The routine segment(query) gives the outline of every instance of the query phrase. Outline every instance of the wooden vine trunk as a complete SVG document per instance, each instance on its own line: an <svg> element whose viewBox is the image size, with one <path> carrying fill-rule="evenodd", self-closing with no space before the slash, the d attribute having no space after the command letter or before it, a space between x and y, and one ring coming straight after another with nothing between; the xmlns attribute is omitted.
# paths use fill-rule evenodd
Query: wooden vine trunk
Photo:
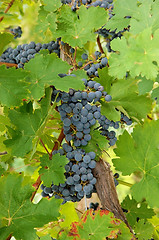
<svg viewBox="0 0 159 240"><path fill-rule="evenodd" d="M96 185L97 194L101 202L102 208L107 210L113 213L116 218L120 219L124 222L126 223L126 224L129 228L131 232L133 232L132 229L128 223L128 222L123 211L119 202L118 196L116 190L115 184L114 181L114 177L112 171L111 171L109 163L106 162L101 159L96 164L95 170L94 168L93 170L93 174L97 181L95 187Z"/></svg>

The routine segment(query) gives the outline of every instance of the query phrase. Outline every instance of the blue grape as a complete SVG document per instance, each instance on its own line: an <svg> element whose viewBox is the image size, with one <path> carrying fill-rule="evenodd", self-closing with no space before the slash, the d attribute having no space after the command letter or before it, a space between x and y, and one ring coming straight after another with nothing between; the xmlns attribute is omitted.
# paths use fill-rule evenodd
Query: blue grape
<svg viewBox="0 0 159 240"><path fill-rule="evenodd" d="M95 168L96 166L96 161L92 160L91 161L88 165L91 169Z"/></svg>
<svg viewBox="0 0 159 240"><path fill-rule="evenodd" d="M92 158L88 155L86 155L83 157L83 161L88 164L89 162L90 164L91 159Z"/></svg>
<svg viewBox="0 0 159 240"><path fill-rule="evenodd" d="M88 55L85 53L83 53L81 57L82 57L83 60L87 60L88 59Z"/></svg>
<svg viewBox="0 0 159 240"><path fill-rule="evenodd" d="M106 95L105 98L106 101L109 102L113 99L112 98L110 95Z"/></svg>

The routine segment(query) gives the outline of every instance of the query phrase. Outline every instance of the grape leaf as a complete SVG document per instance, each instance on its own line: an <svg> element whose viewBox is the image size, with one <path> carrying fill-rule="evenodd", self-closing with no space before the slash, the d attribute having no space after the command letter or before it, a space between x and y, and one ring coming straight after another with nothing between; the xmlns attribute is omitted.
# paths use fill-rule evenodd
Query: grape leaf
<svg viewBox="0 0 159 240"><path fill-rule="evenodd" d="M114 9L113 13L115 14L109 21L106 26L109 30L110 27L112 31L113 30L117 28L117 31L121 31L129 25L131 26L130 31L131 33L136 34L140 33L147 28L152 27L153 32L158 29L159 25L159 17L157 9L159 4L155 1L149 0L140 1L140 4L137 4L137 1L133 1L122 0L114 2ZM125 18L125 16L131 16L131 18Z"/></svg>
<svg viewBox="0 0 159 240"><path fill-rule="evenodd" d="M151 91L153 87L153 81L149 80L148 80L144 77L145 78L140 78L139 76L138 80L139 79L138 85L139 91L139 95L142 95L147 93Z"/></svg>
<svg viewBox="0 0 159 240"><path fill-rule="evenodd" d="M5 169L0 165L0 176L1 178L2 174L4 174Z"/></svg>
<svg viewBox="0 0 159 240"><path fill-rule="evenodd" d="M71 225L70 227L71 223L75 221L79 221L79 218L76 211L75 207L75 203L71 202L67 202L61 206L60 215L61 213L62 218L64 218L64 221L60 223L60 225L62 228L67 227L69 226L70 229Z"/></svg>
<svg viewBox="0 0 159 240"><path fill-rule="evenodd" d="M57 31L56 30L56 13L52 12L47 15L46 19L48 22L50 31L53 32Z"/></svg>
<svg viewBox="0 0 159 240"><path fill-rule="evenodd" d="M45 98L41 100L41 108L37 109L33 112L33 107L31 102L27 103L29 104L24 103L22 107L19 109L13 109L9 110L9 117L11 122L15 127L15 129L10 127L8 127L8 129L12 138L7 140L4 142L7 147L10 148L13 155L19 157L17 156L22 157L30 151L32 150L33 145L32 143L33 139L41 134L41 128L42 130L44 125L47 117L50 106L50 99L51 89L48 89L49 91ZM36 138L37 142L38 138Z"/></svg>
<svg viewBox="0 0 159 240"><path fill-rule="evenodd" d="M131 28L131 32L134 34L137 34L141 32L146 28L152 27L152 32L156 31L159 27L159 16L157 13L156 8L158 8L159 6L158 2L150 0L144 0L146 1L142 1L142 3L138 8L138 9L134 14L133 12L133 17L130 21Z"/></svg>
<svg viewBox="0 0 159 240"><path fill-rule="evenodd" d="M68 159L64 156L60 156L60 154L57 154L53 155L52 160L49 159L49 155L47 154L40 159L41 163L41 167L43 167L39 170L39 174L43 174L41 177L41 178L44 183L44 185L51 186L52 182L56 185L60 184L65 182L65 177L64 172L65 174L65 170L64 166L68 163ZM46 167L48 168L45 168Z"/></svg>
<svg viewBox="0 0 159 240"><path fill-rule="evenodd" d="M151 223L147 222L145 223L143 219L141 220L137 223L136 224L134 228L136 235L136 236L138 240L146 240L151 238L153 233L154 228L153 227Z"/></svg>
<svg viewBox="0 0 159 240"><path fill-rule="evenodd" d="M87 152L89 152L93 150L96 154L96 160L100 158L97 158L101 156L101 151L109 149L108 148L108 141L105 136L101 135L99 131L97 130L95 130L91 129L91 134L90 132L91 138L92 139L88 142L87 146L83 147L82 148Z"/></svg>
<svg viewBox="0 0 159 240"><path fill-rule="evenodd" d="M156 78L158 74L158 69L159 61L158 57L159 53L158 44L159 33L159 29L155 31L155 32L152 36L152 33L151 28L148 28L136 36L130 36L130 34L128 39L123 38L121 39L115 39L112 43L112 49L115 50L119 51L119 53L112 53L109 62L110 65L109 72L110 75L118 78L123 78L128 71L129 71L131 76L134 77L141 75L143 78L144 76L148 79L152 79L152 80Z"/></svg>
<svg viewBox="0 0 159 240"><path fill-rule="evenodd" d="M100 216L100 213L98 213L97 215L96 213L94 220L89 214L86 221L86 222L82 227L78 227L80 238L81 240L85 239L92 240L97 240L102 239L110 234L111 230L110 223L111 220L110 219L111 214L107 215Z"/></svg>
<svg viewBox="0 0 159 240"><path fill-rule="evenodd" d="M45 0L43 1L45 6L44 7L45 10L51 12L55 12L61 5L61 1L57 0L51 1L53 0Z"/></svg>
<svg viewBox="0 0 159 240"><path fill-rule="evenodd" d="M8 70L4 65L0 67L0 100L1 104L5 105L9 107L17 106L21 104L23 98L27 98L28 93L27 92L26 88L27 84L24 81L27 76L27 72L21 69L9 68Z"/></svg>
<svg viewBox="0 0 159 240"><path fill-rule="evenodd" d="M75 70L77 71L74 71L70 74L74 74L77 76L66 76L61 79L61 81L57 81L56 84L56 88L68 92L70 88L78 90L83 90L85 86L84 85L84 81L83 83L82 78L87 78L87 76L85 72L80 70Z"/></svg>
<svg viewBox="0 0 159 240"><path fill-rule="evenodd" d="M0 55L3 53L5 46L9 44L13 39L13 35L9 33L0 33L0 44L1 42L0 47Z"/></svg>
<svg viewBox="0 0 159 240"><path fill-rule="evenodd" d="M107 12L103 9L99 7L94 7L88 8L88 9L83 6L82 6L75 12L73 12L69 6L65 5L63 6L62 6L57 17L57 29L56 34L57 32L57 37L61 37L62 35L62 40L67 43L73 47L83 47L87 42L88 41L94 41L96 37L95 33L94 35L94 30L99 28L106 23L108 17ZM86 19L90 19L89 20L86 25ZM98 21L96 20L96 16L98 16Z"/></svg>
<svg viewBox="0 0 159 240"><path fill-rule="evenodd" d="M115 1L114 3L114 7L113 14L115 14L108 22L106 25L107 29L111 28L110 29L112 30L117 29L117 31L120 31L127 27L130 23L130 19L129 18L125 18L125 16L133 16L133 15L137 10L138 12L137 1L125 0L121 0L119 1Z"/></svg>
<svg viewBox="0 0 159 240"><path fill-rule="evenodd" d="M52 240L51 236L49 235L45 235L47 236L40 236L42 237L35 239L38 240L40 239L41 240Z"/></svg>
<svg viewBox="0 0 159 240"><path fill-rule="evenodd" d="M144 95L140 95L140 97L137 93L138 91L137 82L136 80L128 79L122 79L124 80L119 80L113 83L110 92L107 93L112 96L112 100L108 103L104 101L102 104L101 111L103 115L107 116L107 118L115 121L119 121L120 119L120 112L115 109L116 108L120 109L120 107L124 108L124 109L128 114L131 118L132 117L136 118L140 120L143 118L150 112L151 108L151 100Z"/></svg>
<svg viewBox="0 0 159 240"><path fill-rule="evenodd" d="M127 210L126 216L129 223L132 227L134 226L138 218L146 220L147 218L151 218L155 214L152 208L147 208L147 203L143 202L141 203L140 207L137 206L138 204L136 200L134 199L130 199L128 195L123 201L121 205L122 207L123 208Z"/></svg>
<svg viewBox="0 0 159 240"><path fill-rule="evenodd" d="M33 228L41 227L45 224L51 221L56 220L59 215L59 210L61 202L54 198L48 201L47 199L43 199L37 204L33 204L30 200L32 193L33 189L30 185L26 184L28 180L26 182L22 175L16 174L11 174L6 177L2 177L0 180L0 218L1 222L0 227L0 238L3 239L11 233L17 240L34 240L36 236L36 230Z"/></svg>
<svg viewBox="0 0 159 240"><path fill-rule="evenodd" d="M38 17L38 21L36 22L35 31L36 32L38 33L38 36L41 36L44 40L45 36L45 35L47 31L50 26L49 22L50 20L49 15L50 15L49 12L44 9L44 6L42 6L39 8ZM54 15L56 14L52 13L54 17ZM48 20L49 18L49 21ZM54 24L55 26L55 23Z"/></svg>
<svg viewBox="0 0 159 240"><path fill-rule="evenodd" d="M102 210L98 211L95 211L91 217L92 211L87 217L83 217L83 222L84 222L81 226L81 222L79 225L77 225L79 237L80 240L88 239L92 240L105 239L105 237L112 239L116 238L118 235L118 239L123 240L128 239L126 240L130 240L132 239L132 235L130 232L130 231L126 225L118 219L113 218L112 213L111 213L106 210Z"/></svg>
<svg viewBox="0 0 159 240"><path fill-rule="evenodd" d="M109 68L105 67L102 69L98 69L99 78L96 78L96 81L100 83L104 88L104 91L110 92L111 86L113 79L110 75L109 77L108 70L108 69Z"/></svg>
<svg viewBox="0 0 159 240"><path fill-rule="evenodd" d="M157 103L159 103L159 87L158 87L152 90L151 98L152 97L154 99L158 98L157 99Z"/></svg>
<svg viewBox="0 0 159 240"><path fill-rule="evenodd" d="M159 145L159 141L158 137L159 131L159 120L156 121L146 122L142 125L137 125L134 129L131 137L126 131L119 137L119 141L117 141L117 149L114 150L116 154L119 158L114 159L113 161L115 168L123 173L123 175L129 175L137 171L141 172L142 176L143 176L140 182L136 183L131 187L132 195L135 199L135 200L140 202L144 197L151 208L155 206L159 208L159 200L158 202L159 194L158 190L159 186L159 167L158 163Z"/></svg>
<svg viewBox="0 0 159 240"><path fill-rule="evenodd" d="M50 54L46 54L47 52L43 53L45 54L37 54L35 58L30 60L29 63L25 64L25 69L30 72L30 84L29 89L31 93L31 96L35 99L40 99L44 94L45 89L44 87L49 85L53 85L56 87L61 86L60 90L67 91L71 82L70 80L65 82L64 79L59 77L58 74L62 71L64 73L68 71L70 67L66 62L63 62L60 58L59 59L55 53ZM78 85L79 83L77 80L76 82L76 86L78 89Z"/></svg>

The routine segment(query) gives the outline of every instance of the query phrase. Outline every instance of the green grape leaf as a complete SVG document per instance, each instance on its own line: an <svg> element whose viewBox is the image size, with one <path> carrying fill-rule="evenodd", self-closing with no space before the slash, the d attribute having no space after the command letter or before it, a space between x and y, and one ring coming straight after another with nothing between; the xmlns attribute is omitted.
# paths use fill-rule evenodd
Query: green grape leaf
<svg viewBox="0 0 159 240"><path fill-rule="evenodd" d="M147 78L152 80L156 78L158 74L158 69L159 61L158 57L159 53L158 44L159 33L159 29L155 31L155 32L152 36L152 32L150 28L148 28L136 36L129 36L128 40L123 37L122 39L117 39L113 40L112 45L111 44L113 50L116 50L120 52L118 53L112 53L112 54L109 60L110 67L109 69L109 73L110 75L118 78L122 78L125 76L126 72L129 72L132 77L135 77L140 75Z"/></svg>
<svg viewBox="0 0 159 240"><path fill-rule="evenodd" d="M159 87L158 87L154 89L153 88L151 95L152 98L155 99L157 98L157 103L159 103Z"/></svg>
<svg viewBox="0 0 159 240"><path fill-rule="evenodd" d="M131 136L125 131L122 136L119 137L119 141L117 141L117 149L114 150L116 154L119 158L115 158L113 161L115 168L123 173L123 175L129 175L137 171L141 173L142 177L140 181L134 184L131 188L132 195L135 200L139 202L144 198L145 198L150 207L155 207L153 206L159 207L159 200L158 202L159 194L158 190L159 186L159 167L158 163L159 145L159 141L158 137L159 131L159 120L156 121L146 122L142 125L138 125L135 127Z"/></svg>
<svg viewBox="0 0 159 240"><path fill-rule="evenodd" d="M51 240L51 236L49 235L44 235L46 236L42 236L41 235L40 240ZM39 240L39 238L35 239L38 240Z"/></svg>
<svg viewBox="0 0 159 240"><path fill-rule="evenodd" d="M42 168L39 170L39 174L42 174L41 178L44 183L44 185L51 186L52 182L56 185L60 184L65 182L65 177L64 172L65 174L65 170L64 166L68 163L68 159L64 156L60 156L60 154L57 154L53 155L52 160L49 159L49 155L47 154L40 159L41 165Z"/></svg>
<svg viewBox="0 0 159 240"><path fill-rule="evenodd" d="M46 19L48 22L50 31L53 32L57 31L56 30L56 13L52 12L47 15Z"/></svg>
<svg viewBox="0 0 159 240"><path fill-rule="evenodd" d="M40 36L44 39L49 27L50 27L49 20L50 22L50 18L48 17L49 13L49 12L44 9L44 6L42 6L39 8L38 17L38 21L36 23L35 28L35 32L37 32L38 36ZM53 15L54 17L54 13L52 13ZM54 24L55 26L55 23Z"/></svg>
<svg viewBox="0 0 159 240"><path fill-rule="evenodd" d="M9 33L0 33L0 44L1 42L0 47L0 55L3 53L5 46L9 44L13 39L13 35Z"/></svg>
<svg viewBox="0 0 159 240"><path fill-rule="evenodd" d="M26 89L27 85L24 81L28 74L27 72L22 69L9 68L8 70L4 65L0 67L0 100L1 104L8 106L6 107L11 107L20 105L22 103L22 99L27 98L27 96L28 94Z"/></svg>
<svg viewBox="0 0 159 240"><path fill-rule="evenodd" d="M151 239L154 229L151 223L147 222L145 224L145 222L143 219L141 220L137 223L136 223L134 228L136 235L137 239L140 240L144 240Z"/></svg>
<svg viewBox="0 0 159 240"><path fill-rule="evenodd" d="M87 9L86 7L82 6L75 12L73 12L69 6L65 5L63 6L62 6L57 17L57 37L61 37L62 35L62 40L67 43L73 47L84 47L84 43L85 44L89 41L94 41L96 37L96 36L93 31L99 28L106 23L106 22L108 18L107 12L103 9L99 7L91 7ZM86 19L89 19L89 22L86 23ZM98 21L96 20L96 16L98 16Z"/></svg>
<svg viewBox="0 0 159 240"><path fill-rule="evenodd" d="M139 91L139 95L143 95L151 91L153 87L153 81L149 80L144 77L145 78L140 77L142 78L139 77L138 79L139 79L138 85Z"/></svg>
<svg viewBox="0 0 159 240"><path fill-rule="evenodd" d="M133 17L130 21L131 28L131 32L134 34L137 34L141 32L146 28L152 27L152 32L156 31L159 27L159 16L157 13L157 9L155 9L159 7L159 6L158 2L150 0L146 0L141 2L143 3L139 6L137 11L135 13L134 11Z"/></svg>
<svg viewBox="0 0 159 240"><path fill-rule="evenodd" d="M8 126L8 129L12 138L7 140L4 142L7 147L10 148L13 155L18 157L22 157L33 149L33 144L32 142L35 137L37 142L38 140L38 136L40 136L42 130L45 124L50 106L50 99L51 89L48 89L48 93L45 98L41 100L41 108L37 109L33 112L33 107L31 102L27 103L29 104L24 103L22 107L19 109L13 109L9 110L9 115L8 115L11 122L15 127L15 129Z"/></svg>
<svg viewBox="0 0 159 240"><path fill-rule="evenodd" d="M81 240L85 239L92 240L97 240L102 239L110 234L111 230L110 225L109 227L111 219L110 218L111 214L100 216L100 211L97 215L96 213L94 220L90 215L88 215L87 220L85 224L83 224L83 227L78 227L80 238Z"/></svg>
<svg viewBox="0 0 159 240"><path fill-rule="evenodd" d="M70 231L67 230L60 234L60 240L68 239L68 240L73 238L71 237L75 237L72 239L82 240L86 240L84 239L91 240L95 240L102 239L104 240L107 236L107 238L112 239L117 238L121 240L126 240L124 239L131 240L132 238L132 234L131 234L129 229L126 225L126 224L122 222L118 219L113 218L113 214L106 210L99 210L95 211L91 210L87 210L82 216L81 220L78 222L72 222Z"/></svg>
<svg viewBox="0 0 159 240"><path fill-rule="evenodd" d="M110 27L112 31L113 30L117 28L117 31L123 30L125 27L126 29L129 24L131 26L130 31L130 32L134 34L138 34L145 30L147 28L152 27L153 32L159 28L159 17L157 9L159 5L158 2L150 0L140 1L140 4L137 4L137 1L133 1L121 0L122 1L118 1L114 2L114 12L113 10L114 15L109 21L106 26L109 30ZM125 16L131 16L131 18L125 18Z"/></svg>
<svg viewBox="0 0 159 240"><path fill-rule="evenodd" d="M71 202L67 202L61 206L60 215L61 213L62 218L64 218L64 219L63 223L62 221L60 225L62 228L67 227L69 226L69 228L71 228L70 224L71 225L72 222L78 222L79 220L79 218L75 208L75 203Z"/></svg>
<svg viewBox="0 0 159 240"><path fill-rule="evenodd" d="M85 86L83 80L82 82L82 78L87 78L87 77L86 73L82 70L83 71L79 70L75 70L77 71L74 71L70 74L74 74L77 76L66 76L61 79L61 81L57 81L56 84L56 88L58 89L62 89L64 91L68 92L70 88L78 90L83 90Z"/></svg>
<svg viewBox="0 0 159 240"><path fill-rule="evenodd" d="M33 188L28 184L28 176L26 181L22 175L16 174L11 174L6 177L2 177L0 180L0 239L4 239L4 236L7 237L11 234L18 240L34 240L36 236L36 230L33 228L41 227L51 221L56 220L59 215L59 210L61 202L57 199L53 198L48 201L47 199L43 199L37 204L33 204L30 200L32 194Z"/></svg>
<svg viewBox="0 0 159 240"><path fill-rule="evenodd" d="M51 12L55 12L61 5L61 1L57 0L51 1L53 0L45 0L43 1L45 6L44 7L45 10Z"/></svg>
<svg viewBox="0 0 159 240"><path fill-rule="evenodd" d="M140 205L140 207L138 207L138 204L136 200L132 198L131 200L128 195L123 201L121 205L122 207L128 211L126 214L127 219L129 223L132 227L134 226L138 218L146 220L148 218L150 218L155 215L155 214L152 208L148 208L148 206L146 202L142 202Z"/></svg>
<svg viewBox="0 0 159 240"><path fill-rule="evenodd" d="M119 1L115 1L114 3L114 7L113 14L115 14L108 22L106 25L107 29L111 28L111 30L117 29L117 31L121 31L122 30L128 26L130 22L130 20L129 18L125 18L125 16L133 16L133 15L137 10L138 12L137 1L125 0L121 0Z"/></svg>
<svg viewBox="0 0 159 240"><path fill-rule="evenodd" d="M59 77L58 74L62 72L63 73L67 72L69 70L70 66L65 62L63 62L60 58L59 59L55 53L49 54L45 54L48 52L44 52L44 54L37 54L35 58L30 60L29 63L25 64L25 69L30 72L30 82L29 89L31 93L29 94L35 99L39 99L44 95L45 91L45 86L53 85L58 88L58 87L60 83L61 88L59 89L64 91L69 89L68 87L71 82L70 80L65 83L64 79ZM78 80L77 82L77 87L78 85Z"/></svg>
<svg viewBox="0 0 159 240"><path fill-rule="evenodd" d="M85 147L81 147L87 152L91 152L92 150L93 148L93 150L96 154L96 160L98 160L101 155L101 151L106 150L107 150L109 145L108 144L109 141L107 140L105 136L101 135L99 131L97 130L91 129L90 136L91 134L91 139Z"/></svg>
<svg viewBox="0 0 159 240"><path fill-rule="evenodd" d="M133 117L140 120L145 117L150 112L151 108L151 99L145 96L146 95L140 95L140 97L137 93L138 91L137 82L136 80L128 79L122 79L124 80L119 80L113 83L110 92L107 93L112 96L112 100L110 102L102 101L102 104L101 111L103 115L107 116L107 118L115 121L119 121L120 119L120 112L115 110L117 109L116 108L120 110L121 107L127 112L130 117Z"/></svg>
<svg viewBox="0 0 159 240"><path fill-rule="evenodd" d="M133 236L130 232L129 228L128 228L124 222L121 222L120 225L115 227L114 225L114 230L117 229L118 229L119 234L118 235L117 239L120 240L132 240L133 238L132 239Z"/></svg>
<svg viewBox="0 0 159 240"><path fill-rule="evenodd" d="M99 78L96 78L96 81L100 83L104 88L104 91L109 92L110 92L111 86L113 79L110 75L109 77L108 70L108 69L109 68L105 67L102 69L98 69Z"/></svg>
<svg viewBox="0 0 159 240"><path fill-rule="evenodd" d="M2 174L4 174L5 169L0 165L0 176L1 178Z"/></svg>

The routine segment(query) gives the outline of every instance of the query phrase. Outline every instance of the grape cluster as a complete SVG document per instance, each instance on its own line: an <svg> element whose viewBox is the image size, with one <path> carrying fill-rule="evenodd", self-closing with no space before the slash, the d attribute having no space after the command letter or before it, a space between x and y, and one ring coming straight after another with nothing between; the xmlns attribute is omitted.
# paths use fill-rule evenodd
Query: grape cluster
<svg viewBox="0 0 159 240"><path fill-rule="evenodd" d="M57 102L61 100L61 104L57 107L60 114L63 125L64 130L65 138L67 142L73 141L74 146L77 147L86 146L91 139L90 131L92 126L98 122L100 125L101 134L105 135L109 140L110 146L114 145L116 141L115 132L107 130L110 126L114 126L116 130L119 126L119 122L113 123L115 122L109 120L104 116L101 115L101 110L100 106L95 105L96 102L100 103L101 98L105 99L108 103L112 98L108 93L104 91L104 87L99 83L95 81L90 80L82 79L86 87L85 91L77 91L70 89L68 93L57 90L53 87L52 101L57 101ZM61 78L65 76L65 74L61 75L60 73ZM106 130L108 131L104 132ZM56 97L57 94L57 99Z"/></svg>
<svg viewBox="0 0 159 240"><path fill-rule="evenodd" d="M93 209L94 211L98 209L99 205L99 203L98 202L94 203L92 201L89 205L89 209Z"/></svg>
<svg viewBox="0 0 159 240"><path fill-rule="evenodd" d="M17 27L13 29L10 29L10 32L14 35L14 39L19 38L20 38L22 34L22 30L20 26Z"/></svg>
<svg viewBox="0 0 159 240"><path fill-rule="evenodd" d="M25 44L19 45L14 49L10 47L4 51L2 55L0 57L0 62L12 63L17 64L18 69L19 68L23 68L25 63L29 62L30 59L34 58L35 54L38 54L40 50L47 49L48 49L50 53L55 52L59 57L60 55L60 50L59 39L56 40L58 41L52 41L48 43L44 44L32 42L28 43L30 44Z"/></svg>
<svg viewBox="0 0 159 240"><path fill-rule="evenodd" d="M101 69L105 67L106 65L107 67L108 61L107 57L102 57L102 53L98 51L97 51L94 53L97 63L94 63L90 61L88 61L88 56L86 53L82 54L82 56L81 56L83 60L87 60L87 61L84 62L84 69L87 73L87 74L90 78L95 77L99 77L98 73L98 69ZM82 68L83 62L78 62L78 66Z"/></svg>
<svg viewBox="0 0 159 240"><path fill-rule="evenodd" d="M59 153L62 155L66 155L67 159L68 157L69 162L65 167L66 172L65 173L66 180L65 183L60 184L57 186L52 183L51 187L47 187L42 184L41 189L43 190L42 195L44 197L48 196L49 197L55 196L55 198L62 199L63 199L63 203L70 201L77 202L81 200L84 196L84 195L88 198L90 198L93 192L96 192L95 187L96 182L96 178L93 176L92 171L95 167L96 165L95 156L96 156L94 152L91 152L87 153L82 149L78 148L78 149L73 150L73 148L66 143L65 142L62 146L63 148L54 151L53 154Z"/></svg>
<svg viewBox="0 0 159 240"><path fill-rule="evenodd" d="M103 115L101 115L100 119L98 121L100 125L99 130L101 133L101 135L106 136L106 137L109 141L109 145L111 146L115 145L115 144L117 140L116 136L116 132L112 130L111 131L107 130L110 128L108 127L113 127L114 129L118 129L119 127L119 122L117 121L118 122L111 121Z"/></svg>
<svg viewBox="0 0 159 240"><path fill-rule="evenodd" d="M132 120L130 119L125 115L123 114L125 113L121 113L121 122L124 123L129 126L130 125L132 124Z"/></svg>
<svg viewBox="0 0 159 240"><path fill-rule="evenodd" d="M94 6L95 7L100 6L101 8L110 9L110 11L113 7L113 0L97 0L93 2L92 0L75 0L71 8L73 10L71 11L76 11L77 8L81 6L81 4L86 5L88 7ZM60 1L64 4L71 4L72 2L72 0L62 0Z"/></svg>

